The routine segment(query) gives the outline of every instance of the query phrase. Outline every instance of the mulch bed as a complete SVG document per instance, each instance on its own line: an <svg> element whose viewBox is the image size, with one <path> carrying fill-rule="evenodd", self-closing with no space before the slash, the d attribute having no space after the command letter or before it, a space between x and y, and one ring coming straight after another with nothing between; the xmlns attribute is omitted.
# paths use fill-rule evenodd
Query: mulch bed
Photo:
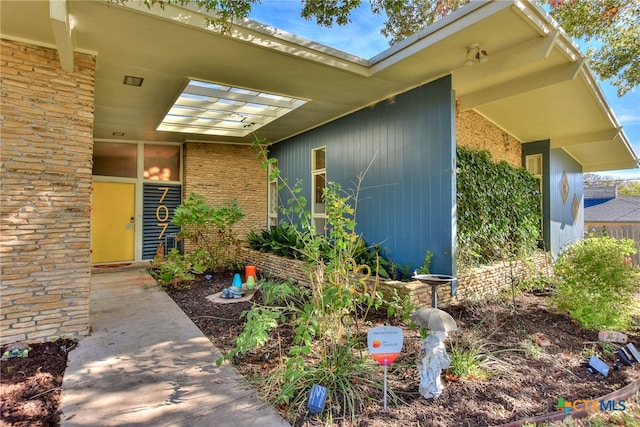
<svg viewBox="0 0 640 427"><path fill-rule="evenodd" d="M447 339L447 345L453 339L487 343L486 350L517 349L521 351L507 351L496 355L499 361L490 368L490 377L485 380L460 381L444 372L445 390L439 398L427 400L419 395L419 378L415 364L421 343L418 330L396 323L404 328L404 346L401 355L388 369L389 387L406 402L383 410L381 396L377 396L358 417L357 421L341 424L364 426L400 425L459 426L477 426L497 425L532 416L554 412L559 398L569 401L601 397L640 378L640 364L616 368L617 357L609 352L614 346L599 345L597 332L584 330L567 316L549 309L547 296L526 293L517 297L515 308L510 301L483 301L447 308L460 328ZM167 292L203 332L223 353L234 347L234 340L243 329L244 319L239 318L242 311L250 309L252 303L217 304L207 301L206 297L231 285L232 273L216 274L211 282L194 281L189 289L171 289ZM287 324L270 334L271 340L267 345L233 361L242 374L249 377L267 374L273 364L264 362L285 352L291 340L291 331ZM594 352L611 367L608 377L589 372L585 360ZM521 350L537 332L544 334L552 344L536 354ZM293 422L296 426L319 425L318 421L299 414ZM390 322L379 312L376 317L370 318L372 327ZM628 339L640 349L640 335L630 334ZM253 301L261 302L259 291Z"/></svg>
<svg viewBox="0 0 640 427"><path fill-rule="evenodd" d="M60 401L63 376L67 363L68 352L76 346L75 341L68 339L60 339L54 342L31 344L27 358L17 357L0 359L0 374L1 378L0 393L0 412L1 416L0 425L5 426L23 426L27 427L56 426L60 425L60 414L58 410ZM3 354L8 346L4 346L1 350Z"/></svg>
<svg viewBox="0 0 640 427"><path fill-rule="evenodd" d="M595 399L623 387L640 378L640 364L614 369L617 357L606 352L598 342L597 332L584 330L565 315L556 313L548 307L546 295L523 294L517 298L515 307L508 301L484 301L445 309L456 319L459 329L446 340L482 340L488 349L520 348L534 333L543 333L552 344L536 355L522 351L510 351L498 354L500 362L491 367L489 379L484 380L460 381L444 372L445 390L438 399L425 400L418 393L419 379L415 363L421 342L419 332L397 322L404 330L404 347L400 356L388 370L389 387L407 403L389 406L388 411L383 411L381 396L375 394L355 421L335 420L336 425L365 426L405 426L414 425L440 427L497 425L541 414L554 413L559 397L568 402L580 399ZM60 423L58 410L62 380L67 361L67 354L75 345L74 340L62 339L55 342L32 344L28 358L0 359L1 382L0 387L1 415L0 426L56 426ZM189 289L172 289L167 292L212 342L223 352L234 347L234 340L242 332L244 321L239 314L251 307L251 302L215 304L205 298L231 285L232 273L216 274L210 284L202 280L195 280ZM274 366L273 359L286 352L292 335L288 324L271 333L269 344L233 361L242 374L248 377L265 374ZM585 360L595 350L612 369L607 377L587 372ZM316 419L299 413L291 422L296 426L310 427L322 424ZM385 322L384 316L378 312L369 325L376 326ZM628 340L640 348L640 335L630 333ZM261 296L259 291L252 300L260 303Z"/></svg>

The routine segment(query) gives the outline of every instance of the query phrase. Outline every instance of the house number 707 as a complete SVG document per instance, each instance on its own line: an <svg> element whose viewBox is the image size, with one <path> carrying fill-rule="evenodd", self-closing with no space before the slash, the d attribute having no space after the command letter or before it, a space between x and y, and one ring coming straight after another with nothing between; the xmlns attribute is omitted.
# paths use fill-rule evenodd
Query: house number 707
<svg viewBox="0 0 640 427"><path fill-rule="evenodd" d="M162 204L169 190L169 187L158 187L158 191L164 191L158 203L156 210L156 219L160 222L156 225L159 227L163 227L158 237L158 241L162 239L165 232L169 225L168 221L169 215L169 210L167 206Z"/></svg>

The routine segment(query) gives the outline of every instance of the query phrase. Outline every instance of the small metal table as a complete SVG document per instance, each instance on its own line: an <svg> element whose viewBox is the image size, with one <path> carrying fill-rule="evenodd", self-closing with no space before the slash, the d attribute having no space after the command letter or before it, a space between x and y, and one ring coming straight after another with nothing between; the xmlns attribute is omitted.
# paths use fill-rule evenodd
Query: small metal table
<svg viewBox="0 0 640 427"><path fill-rule="evenodd" d="M431 286L432 300L432 308L437 308L437 286L446 284L451 286L452 295L455 295L455 290L452 284L456 279L456 277L448 275L440 274L425 274L421 275L414 275L412 278Z"/></svg>

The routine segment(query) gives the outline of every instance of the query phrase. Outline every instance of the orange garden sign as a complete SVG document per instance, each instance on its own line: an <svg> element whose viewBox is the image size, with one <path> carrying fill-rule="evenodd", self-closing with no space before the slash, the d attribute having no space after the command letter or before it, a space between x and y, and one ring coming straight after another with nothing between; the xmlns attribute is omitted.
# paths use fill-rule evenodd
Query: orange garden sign
<svg viewBox="0 0 640 427"><path fill-rule="evenodd" d="M387 366L394 362L402 349L403 343L403 332L401 328L392 326L380 326L369 330L367 340L369 349L374 359L384 367L384 409L386 412L387 406Z"/></svg>

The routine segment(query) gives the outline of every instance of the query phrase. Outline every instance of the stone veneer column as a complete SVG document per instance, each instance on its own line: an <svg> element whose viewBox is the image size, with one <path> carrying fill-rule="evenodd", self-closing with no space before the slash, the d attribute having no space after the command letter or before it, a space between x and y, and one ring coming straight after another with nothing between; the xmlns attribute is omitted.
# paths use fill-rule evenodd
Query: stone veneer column
<svg viewBox="0 0 640 427"><path fill-rule="evenodd" d="M91 274L90 255L90 220L93 140L95 56L75 53L74 73L66 73L60 67L57 52L53 49L2 39L0 61L1 110L0 115L1 135L0 158L0 344L22 340L39 341L61 337L79 337L89 332L89 299Z"/></svg>

